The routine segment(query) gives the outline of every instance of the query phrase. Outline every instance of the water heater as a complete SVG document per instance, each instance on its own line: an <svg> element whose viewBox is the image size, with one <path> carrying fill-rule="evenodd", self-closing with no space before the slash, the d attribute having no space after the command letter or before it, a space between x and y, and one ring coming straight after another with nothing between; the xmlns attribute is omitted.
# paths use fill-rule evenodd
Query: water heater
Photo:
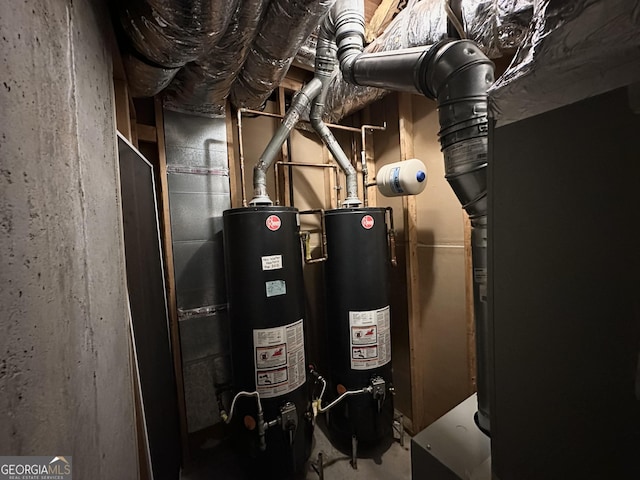
<svg viewBox="0 0 640 480"><path fill-rule="evenodd" d="M234 387L237 391L258 392L263 411L260 412L255 399L248 396L236 398L236 405L232 407L233 425L241 446L251 457L249 464L262 474L274 478L302 471L311 449L312 427L309 412L310 403L306 386L304 293L298 211L291 207L259 206L224 211L224 244L227 281Z"/></svg>
<svg viewBox="0 0 640 480"><path fill-rule="evenodd" d="M325 266L327 324L330 364L327 401L332 400L347 391L354 391L369 387L367 393L347 397L330 411L328 422L333 437L339 441L353 441L362 444L370 444L392 435L393 413L391 353L391 326L389 270L390 260L389 230L386 224L386 208L342 208L325 212L325 223L327 242L327 259Z"/></svg>

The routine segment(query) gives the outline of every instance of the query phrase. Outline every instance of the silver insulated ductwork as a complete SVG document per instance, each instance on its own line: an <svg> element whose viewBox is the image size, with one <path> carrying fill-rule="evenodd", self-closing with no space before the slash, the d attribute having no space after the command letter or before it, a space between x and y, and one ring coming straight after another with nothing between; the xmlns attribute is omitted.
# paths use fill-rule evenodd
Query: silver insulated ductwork
<svg viewBox="0 0 640 480"><path fill-rule="evenodd" d="M264 20L236 82L231 89L231 101L236 108L261 108L273 90L280 84L302 43L310 35L333 4L335 0L272 0L266 12Z"/></svg>
<svg viewBox="0 0 640 480"><path fill-rule="evenodd" d="M364 35L361 0L338 0L331 11L330 18L333 23L343 79L350 83L421 94L437 101L441 128L439 135L446 165L446 177L472 222L472 249L474 280L474 298L478 367L478 407L477 424L487 433L490 427L489 390L491 379L489 364L491 351L487 329L488 313L486 300L487 260L487 195L486 172L487 165L488 101L487 91L494 81L494 66L475 42L468 40L446 40L429 47L420 47L388 52L361 54Z"/></svg>
<svg viewBox="0 0 640 480"><path fill-rule="evenodd" d="M164 104L173 109L201 114L220 114L224 112L225 103L233 84L236 80L249 53L250 47L256 36L260 24L263 18L270 0L242 0L238 4L225 33L217 45L209 52L196 61L187 64L177 76L170 88Z"/></svg>
<svg viewBox="0 0 640 480"><path fill-rule="evenodd" d="M121 26L134 52L130 55L125 56L125 68L133 96L152 96L158 93L168 85L182 66L210 52L223 36L239 0L135 0L131 1L119 0L116 7Z"/></svg>

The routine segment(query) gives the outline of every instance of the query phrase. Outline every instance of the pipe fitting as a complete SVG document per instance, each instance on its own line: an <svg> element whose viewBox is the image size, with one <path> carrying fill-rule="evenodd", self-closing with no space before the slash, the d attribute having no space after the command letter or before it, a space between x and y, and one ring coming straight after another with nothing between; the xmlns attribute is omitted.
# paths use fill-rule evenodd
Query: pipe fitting
<svg viewBox="0 0 640 480"><path fill-rule="evenodd" d="M337 56L341 71L345 80L350 83L356 83L353 74L353 66L355 61L362 52L364 48L365 28L363 5L361 1L355 0L338 0L332 9L328 18L333 24L332 28L328 29L335 39L338 48L337 52Z"/></svg>

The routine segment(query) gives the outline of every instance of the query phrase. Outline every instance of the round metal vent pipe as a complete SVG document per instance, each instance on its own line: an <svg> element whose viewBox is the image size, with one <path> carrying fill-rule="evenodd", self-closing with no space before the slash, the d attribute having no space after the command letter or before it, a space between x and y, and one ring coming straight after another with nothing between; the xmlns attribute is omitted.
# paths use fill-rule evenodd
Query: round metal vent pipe
<svg viewBox="0 0 640 480"><path fill-rule="evenodd" d="M364 38L364 24L358 0L338 0L331 11L329 18L333 20L340 67L345 80L358 85L379 87L413 93L420 93L437 101L441 128L439 135L446 166L446 177L472 221L472 255L474 276L474 307L476 323L478 408L477 423L482 430L488 433L490 428L489 390L492 380L490 365L491 347L488 332L488 312L486 295L487 279L486 227L487 213L487 184L486 180L488 119L487 112L487 92L494 80L494 65L471 40L446 40L429 47L413 48L388 52L361 54Z"/></svg>

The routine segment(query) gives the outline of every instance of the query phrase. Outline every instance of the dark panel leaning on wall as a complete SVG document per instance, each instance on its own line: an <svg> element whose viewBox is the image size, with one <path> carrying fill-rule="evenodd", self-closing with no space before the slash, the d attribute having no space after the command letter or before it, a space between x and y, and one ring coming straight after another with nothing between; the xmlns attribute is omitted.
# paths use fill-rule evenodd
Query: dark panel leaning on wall
<svg viewBox="0 0 640 480"><path fill-rule="evenodd" d="M155 197L153 166L119 136L118 142L127 281L134 338L135 357L142 392L145 424L151 458L154 479L171 479L180 473L180 453L177 398L169 338L166 302L157 208Z"/></svg>
<svg viewBox="0 0 640 480"><path fill-rule="evenodd" d="M193 432L212 426L220 421L214 384L227 384L230 380L230 366L223 251L222 246L222 212L230 207L229 178L225 117L202 117L164 110L164 119L169 193L177 301L181 341L188 430Z"/></svg>

